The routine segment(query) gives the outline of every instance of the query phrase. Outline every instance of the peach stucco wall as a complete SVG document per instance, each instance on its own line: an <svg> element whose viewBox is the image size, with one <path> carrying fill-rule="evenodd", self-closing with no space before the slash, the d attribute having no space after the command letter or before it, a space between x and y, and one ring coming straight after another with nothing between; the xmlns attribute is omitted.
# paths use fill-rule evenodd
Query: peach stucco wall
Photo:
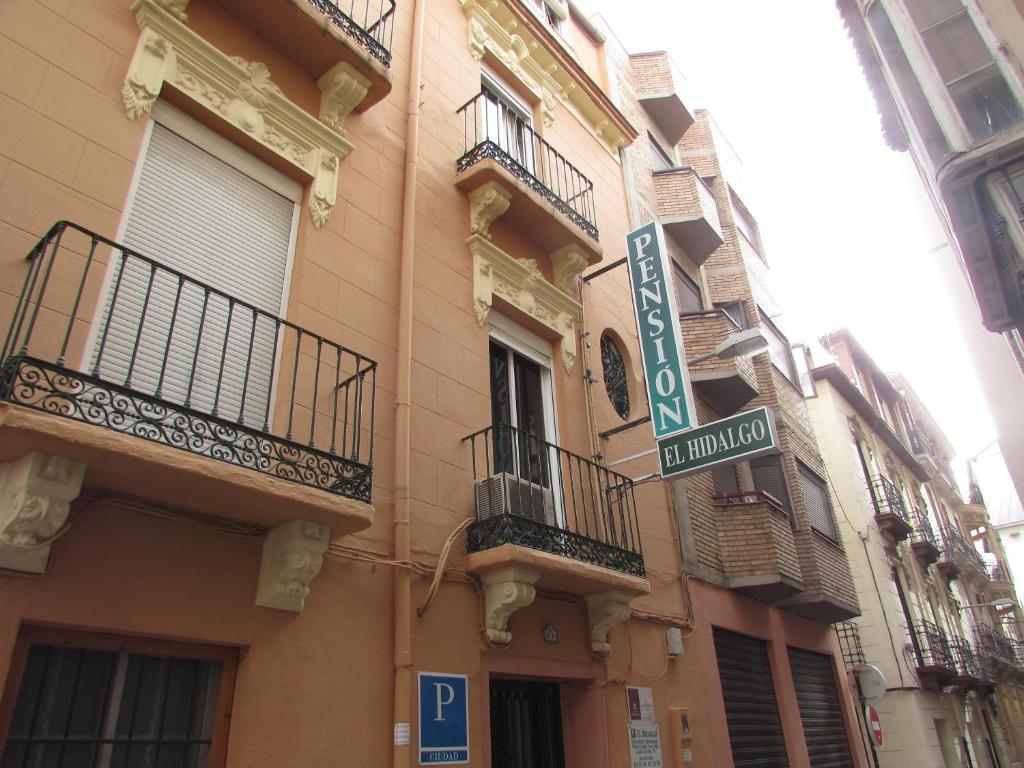
<svg viewBox="0 0 1024 768"><path fill-rule="evenodd" d="M0 680L5 680L19 625L40 624L233 646L241 649L227 754L229 766L389 765L392 751L392 568L328 554L301 615L253 607L262 542L191 527L95 499L124 495L116 479L99 483L87 473L85 494L73 507L70 529L55 543L45 577L0 576ZM488 765L487 681L492 674L560 679L570 766L624 766L629 762L624 685L653 687L666 764L670 763L668 708L687 707L694 726L695 766L729 766L730 757L710 638L712 624L769 639L792 766L807 765L785 659L786 643L830 653L835 650L829 629L682 575L679 533L666 486L650 482L637 487L637 507L650 592L632 604L645 614L613 628L609 658L591 656L584 607L576 598L546 592L511 618L513 643L506 651L487 647L481 636L481 596L465 579L446 580L428 612L412 619L414 669L468 674L470 683L472 764ZM148 118L126 119L120 90L139 32L126 0L0 0L0 327L5 328L26 270L24 256L57 219L67 219L112 238L120 227ZM468 199L454 184L456 157L462 152L462 122L455 110L479 90L481 64L469 55L466 18L455 0L435 0L426 5L413 304L411 478L412 556L432 567L450 533L473 513L472 476L463 437L489 424L488 332L474 315ZM392 545L400 242L412 2L399 2L394 35L391 94L366 112L351 115L344 125L356 149L342 164L336 206L323 229L314 228L305 205L301 210L286 312L291 321L378 361L372 525L340 542L387 561ZM583 288L584 323L594 349L582 348L571 375L554 359L558 444L585 457L593 454L584 371L600 372L599 337L607 329L623 342L634 418L643 412L641 368L625 270L616 270ZM619 160L559 101L553 125L537 129L593 182L605 262L621 258L630 220ZM315 115L320 105L315 81L212 0L192 0L189 24L228 54L266 63L285 95ZM190 488L146 482L146 474L132 482L142 502L170 510L183 506L225 516L224 502L175 504ZM524 235L499 220L493 227L495 241L517 258L544 258ZM652 447L643 427L595 447L610 460ZM663 631L693 615L697 624L683 658L667 659ZM599 384L593 390L597 432L620 423ZM237 139L213 114L189 110L211 129ZM424 604L429 579L413 579L413 607ZM601 58L596 47L580 55L596 79ZM301 502L280 509L281 522L304 518ZM466 556L460 538L447 565L459 572ZM653 460L628 464L632 477L654 471ZM570 29L574 46L594 45L577 24ZM544 643L541 630L549 623L558 628L558 643ZM227 471L211 460L210 475Z"/></svg>

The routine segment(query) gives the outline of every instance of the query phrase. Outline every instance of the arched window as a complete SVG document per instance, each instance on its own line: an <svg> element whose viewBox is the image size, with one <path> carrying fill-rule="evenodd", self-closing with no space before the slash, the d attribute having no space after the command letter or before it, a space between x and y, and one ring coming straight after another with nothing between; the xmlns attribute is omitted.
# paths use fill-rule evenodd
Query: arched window
<svg viewBox="0 0 1024 768"><path fill-rule="evenodd" d="M601 336L601 352L603 375L606 391L609 398L618 415L623 419L628 419L630 411L630 405L625 366L621 352L612 338L606 333Z"/></svg>

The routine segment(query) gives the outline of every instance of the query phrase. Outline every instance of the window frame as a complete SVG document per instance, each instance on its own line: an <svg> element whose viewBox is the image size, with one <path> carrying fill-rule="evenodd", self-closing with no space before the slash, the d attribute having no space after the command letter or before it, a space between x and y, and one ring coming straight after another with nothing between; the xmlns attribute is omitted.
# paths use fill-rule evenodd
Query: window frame
<svg viewBox="0 0 1024 768"><path fill-rule="evenodd" d="M771 364L777 370L799 391L800 390L792 347L787 337L781 331L771 320L763 308L758 305L758 312L762 327L768 331L768 334L772 334L780 340L788 352L789 368L788 372L779 367L771 353L771 345L769 342L769 349L767 353Z"/></svg>
<svg viewBox="0 0 1024 768"><path fill-rule="evenodd" d="M226 765L228 740L238 667L239 650L232 646L162 640L144 637L31 625L23 625L18 633L8 673L0 699L0 756L5 752L14 711L24 678L31 646L38 644L93 651L140 654L192 660L220 661L222 665L213 717L208 768L222 768Z"/></svg>
<svg viewBox="0 0 1024 768"><path fill-rule="evenodd" d="M677 168L677 164L670 153L665 149L651 131L647 132L648 141L652 154L665 163L665 167L656 167L658 163L652 162L654 173L671 171Z"/></svg>
<svg viewBox="0 0 1024 768"><path fill-rule="evenodd" d="M705 300L703 291L700 283L692 278L679 263L673 260L672 265L673 289L676 294L676 299L678 304L677 311L681 314L693 314L707 311L707 306ZM677 278L681 277L683 282L693 289L699 301L700 308L696 310L684 310L680 300L681 295L677 287Z"/></svg>

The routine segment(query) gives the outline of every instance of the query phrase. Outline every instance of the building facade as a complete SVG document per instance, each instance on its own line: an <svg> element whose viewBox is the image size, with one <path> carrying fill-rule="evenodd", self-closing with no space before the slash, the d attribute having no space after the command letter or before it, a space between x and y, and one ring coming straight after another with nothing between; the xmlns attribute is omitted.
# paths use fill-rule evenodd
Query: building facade
<svg viewBox="0 0 1024 768"><path fill-rule="evenodd" d="M707 114L696 110L665 53L631 55L563 0L443 0L369 3L153 0L57 2L0 2L2 125L0 132L0 309L4 338L0 356L0 747L3 765L367 765L620 766L655 751L673 765L864 765L855 700L830 623L858 614L855 591L789 344L775 325L768 266L730 152ZM697 357L740 329L761 327L770 352L691 366L696 412L702 424L762 404L774 410L780 452L669 483L657 480L637 332L623 259L627 232L654 220L663 225L687 351Z"/></svg>
<svg viewBox="0 0 1024 768"><path fill-rule="evenodd" d="M1024 383L1024 227L1020 213L1021 162L1024 157L1024 71L1021 66L1024 49L1024 21L1019 4L1002 0L838 0L837 4L877 102L886 141L893 149L909 151L949 240L949 247L935 254L949 284L951 297L997 428L1000 446L1018 495L1024 497ZM998 343L981 329L1002 335Z"/></svg>
<svg viewBox="0 0 1024 768"><path fill-rule="evenodd" d="M849 665L856 675L865 663L879 669L885 682L884 695L869 700L881 723L882 743L867 740L877 766L1009 766L1021 762L1021 678L1024 662L1012 622L1019 608L1010 577L982 500L974 493L967 505L962 502L950 469L951 451L947 440L905 380L884 374L848 330L821 339L826 355L816 356L813 374L815 396L808 401L842 515L839 525L850 556L861 602L861 616L839 628Z"/></svg>

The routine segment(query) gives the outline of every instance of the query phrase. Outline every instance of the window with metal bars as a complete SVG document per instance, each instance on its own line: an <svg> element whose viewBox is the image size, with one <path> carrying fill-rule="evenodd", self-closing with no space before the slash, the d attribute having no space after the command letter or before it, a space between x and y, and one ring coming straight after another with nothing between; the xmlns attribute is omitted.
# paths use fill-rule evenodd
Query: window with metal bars
<svg viewBox="0 0 1024 768"><path fill-rule="evenodd" d="M613 339L608 333L601 335L601 352L603 376L606 392L617 414L623 419L628 419L630 412L630 402L625 364L621 352Z"/></svg>
<svg viewBox="0 0 1024 768"><path fill-rule="evenodd" d="M813 529L824 535L834 542L839 543L839 538L827 487L824 481L810 469L798 461L797 465L809 523Z"/></svg>
<svg viewBox="0 0 1024 768"><path fill-rule="evenodd" d="M11 676L0 713L8 713L8 722L0 722L3 750L0 760L1 768L20 768L24 766L118 768L212 768L225 764L227 709L233 688L235 661L234 650L147 642L107 636L32 629L23 631L16 651Z"/></svg>

